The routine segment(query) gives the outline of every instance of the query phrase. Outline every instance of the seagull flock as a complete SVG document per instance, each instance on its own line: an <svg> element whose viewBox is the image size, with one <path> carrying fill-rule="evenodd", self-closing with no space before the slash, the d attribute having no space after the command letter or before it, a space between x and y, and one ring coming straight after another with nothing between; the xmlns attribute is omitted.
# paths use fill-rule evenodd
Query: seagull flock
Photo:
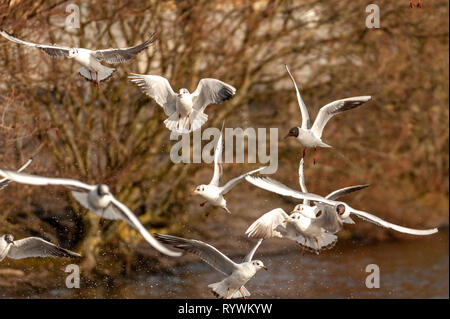
<svg viewBox="0 0 450 319"><path fill-rule="evenodd" d="M252 259L263 240L274 238L285 238L300 244L302 255L306 251L317 254L326 249L331 249L338 240L337 233L343 229L344 224L354 224L351 214L380 226L411 235L428 235L438 232L437 228L422 230L413 229L393 224L362 210L355 209L338 199L343 196L365 188L370 185L356 185L334 191L324 197L307 191L303 168L307 148L315 149L313 163L316 163L316 147L332 147L321 140L322 133L328 121L335 115L357 107L371 100L371 96L351 97L334 101L322 107L312 126L306 105L303 101L294 78L286 64L286 69L295 89L302 119L301 125L291 128L285 138L294 137L303 149L298 171L300 190L295 190L263 174L265 167L258 168L234 178L222 185L223 127L214 151L214 172L210 182L196 187L192 193L200 196L205 200L200 206L207 204L221 208L230 214L224 195L244 180L253 185L273 193L296 199L300 201L289 214L279 207L264 214L250 225L244 233L250 238L256 239L257 243L240 263L235 262L211 245L201 241L163 234L150 234L137 217L127 206L116 199L105 184L90 185L73 179L45 177L22 172L31 164L32 158L17 170L0 169L0 190L12 182L40 186L62 186L69 190L74 198L86 209L104 219L122 220L132 227L154 248L162 254L173 257L180 257L183 251L194 254L226 277L222 281L208 285L212 293L219 298L247 298L251 293L243 286L261 269L267 270L262 261ZM236 94L236 88L219 80L210 78L201 79L193 94L183 87L176 94L165 77L157 75L132 74L128 78L161 107L168 118L163 122L170 131L186 135L200 128L209 118L204 112L208 105L224 103ZM0 35L15 43L40 49L52 57L72 59L82 66L76 72L99 87L99 83L110 78L115 70L100 63L118 64L130 61L156 41L156 35L152 34L147 41L132 47L98 50L32 43L17 38L0 29ZM58 246L38 237L30 237L17 240L10 233L0 236L0 262L7 257L17 259L32 257L54 257L77 258L81 255Z"/></svg>

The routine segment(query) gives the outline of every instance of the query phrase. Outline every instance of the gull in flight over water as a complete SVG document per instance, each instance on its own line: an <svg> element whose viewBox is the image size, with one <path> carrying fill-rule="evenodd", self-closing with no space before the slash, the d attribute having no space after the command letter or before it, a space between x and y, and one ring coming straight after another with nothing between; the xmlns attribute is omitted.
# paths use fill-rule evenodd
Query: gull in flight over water
<svg viewBox="0 0 450 319"><path fill-rule="evenodd" d="M101 62L105 62L109 64L118 64L130 61L136 57L136 55L145 49L156 40L155 34L152 34L148 40L136 46L125 48L113 48L101 50L92 50L81 48L51 45L40 44L24 41L13 36L3 30L0 30L0 35L13 42L24 45L38 48L42 50L52 57L64 57L69 59L73 59L81 65L83 66L76 71L87 80L94 82L99 88L99 82L106 80L112 75L115 69L102 65Z"/></svg>
<svg viewBox="0 0 450 319"><path fill-rule="evenodd" d="M221 186L223 173L222 161L223 143L223 135L221 131L215 150L214 155L214 171L213 176L209 184L203 184L196 187L192 194L201 196L207 200L199 205L203 206L207 203L213 206L217 206L223 208L227 213L231 213L227 207L226 201L224 197L229 191L247 176L262 170L267 167L264 167L248 172L228 181L225 185ZM210 215L207 212L206 216Z"/></svg>
<svg viewBox="0 0 450 319"><path fill-rule="evenodd" d="M376 216L366 212L352 208L347 204L341 201L336 201L332 199L323 197L312 193L296 191L281 183L268 177L258 176L247 176L245 179L252 184L258 187L277 194L303 200L307 200L315 202L319 209L328 216L329 210L334 210L336 213L338 218L335 219L337 224L329 222L321 227L327 230L333 230L332 232L340 231L339 224L346 220L350 222L347 218L352 214L362 219L383 227L389 228L398 232L416 235L428 235L436 233L439 229L435 228L422 230L413 229L397 225L386 221Z"/></svg>
<svg viewBox="0 0 450 319"><path fill-rule="evenodd" d="M306 156L306 148L314 148L314 165L316 162L316 147L332 148L321 140L323 130L328 121L336 114L355 108L371 100L371 96L364 96L352 97L334 101L322 107L319 112L312 126L307 108L302 99L295 80L289 70L288 66L286 65L286 69L293 83L296 90L299 107L301 112L302 120L301 127L292 127L284 138L293 137L303 146L302 158Z"/></svg>
<svg viewBox="0 0 450 319"><path fill-rule="evenodd" d="M180 256L180 252L174 252L161 245L158 241L154 239L128 207L115 198L111 193L108 186L104 184L92 185L86 184L77 180L61 178L51 178L34 175L19 173L13 171L0 169L0 175L12 181L24 184L35 185L56 185L63 186L69 189L76 200L84 207L93 213L103 218L113 220L123 220L126 222L141 234L147 242L161 253L174 257Z"/></svg>
<svg viewBox="0 0 450 319"><path fill-rule="evenodd" d="M185 88L181 88L178 93L174 92L171 86L166 78L155 75L149 75L133 74L128 78L134 83L147 95L163 108L164 112L168 117L164 122L167 128L172 131L178 133L189 133L198 129L207 121L208 117L204 112L207 106L211 104L219 104L230 99L235 95L236 91L234 87L219 80L210 78L205 78L200 80L195 91L191 93Z"/></svg>
<svg viewBox="0 0 450 319"><path fill-rule="evenodd" d="M155 237L165 243L199 256L202 260L227 277L219 282L208 285L215 296L222 299L243 298L250 296L250 292L243 286L261 269L267 270L262 261L258 260L252 260L254 255L262 240L261 238L254 247L248 254L241 263L235 263L225 255L211 245L198 240L186 239L174 236L159 234L155 234Z"/></svg>
<svg viewBox="0 0 450 319"><path fill-rule="evenodd" d="M330 249L334 246L338 238L335 234L342 229L344 223L354 223L350 217L340 219L338 215L334 210L318 202L312 207L309 200L304 199L303 203L296 205L294 209L289 216L282 208L277 208L263 215L259 218L246 230L246 234L252 238L286 238L297 242L302 248L302 255L305 250L319 254L321 250ZM370 185L358 185L340 189L332 192L324 198L334 200L348 194L360 190ZM299 166L299 182L302 192L307 193L303 169L303 157Z"/></svg>
<svg viewBox="0 0 450 319"><path fill-rule="evenodd" d="M4 189L7 186L11 183L11 181L5 178L1 179L0 180L0 190ZM27 168L31 163L32 162L32 158L30 158L24 165L17 170L17 172L20 172Z"/></svg>
<svg viewBox="0 0 450 319"><path fill-rule="evenodd" d="M63 257L72 258L81 257L80 254L62 248L40 238L36 237L29 237L15 241L14 238L11 234L6 234L0 237L0 262L7 257L14 259L20 259L32 257Z"/></svg>

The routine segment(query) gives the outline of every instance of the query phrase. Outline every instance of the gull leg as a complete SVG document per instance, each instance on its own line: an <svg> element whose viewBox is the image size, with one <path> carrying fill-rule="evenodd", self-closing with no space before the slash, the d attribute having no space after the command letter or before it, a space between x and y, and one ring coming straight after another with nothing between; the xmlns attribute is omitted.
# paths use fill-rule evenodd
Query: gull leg
<svg viewBox="0 0 450 319"><path fill-rule="evenodd" d="M243 299L247 299L245 296L245 295L242 290L242 287L240 287L239 290L241 294Z"/></svg>
<svg viewBox="0 0 450 319"><path fill-rule="evenodd" d="M316 148L314 148L314 153L313 162L315 166L316 163Z"/></svg>
<svg viewBox="0 0 450 319"><path fill-rule="evenodd" d="M99 219L99 221L98 225L101 226L105 225L104 224L105 219L102 217Z"/></svg>
<svg viewBox="0 0 450 319"><path fill-rule="evenodd" d="M410 8L413 8L414 6L413 0L410 0Z"/></svg>
<svg viewBox="0 0 450 319"><path fill-rule="evenodd" d="M98 73L96 70L96 77L97 89L99 89L99 82Z"/></svg>
<svg viewBox="0 0 450 319"><path fill-rule="evenodd" d="M417 8L422 8L421 0L418 0L416 7L417 5Z"/></svg>
<svg viewBox="0 0 450 319"><path fill-rule="evenodd" d="M206 201L202 203L199 205L202 207L208 202Z"/></svg>
<svg viewBox="0 0 450 319"><path fill-rule="evenodd" d="M179 114L177 125L177 129L179 129L180 120L181 118L181 114Z"/></svg>
<svg viewBox="0 0 450 319"><path fill-rule="evenodd" d="M307 147L303 148L302 155L302 157L303 159L306 155L306 148Z"/></svg>
<svg viewBox="0 0 450 319"><path fill-rule="evenodd" d="M188 114L189 126L189 132L191 130L191 126L190 113Z"/></svg>
<svg viewBox="0 0 450 319"><path fill-rule="evenodd" d="M305 249L303 245L302 247L302 256L306 255L305 254Z"/></svg>

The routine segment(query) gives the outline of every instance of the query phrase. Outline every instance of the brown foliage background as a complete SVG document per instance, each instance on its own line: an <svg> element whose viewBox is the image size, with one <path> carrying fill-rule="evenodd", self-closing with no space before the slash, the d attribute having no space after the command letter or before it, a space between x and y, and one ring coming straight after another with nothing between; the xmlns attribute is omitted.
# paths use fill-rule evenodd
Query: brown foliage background
<svg viewBox="0 0 450 319"><path fill-rule="evenodd" d="M373 100L362 107L334 118L324 132L324 140L336 148L318 152L319 164L313 167L311 154L306 158L306 181L310 191L325 195L337 188L359 183L371 183L371 188L347 199L350 204L400 224L412 227L427 227L448 224L448 119L449 115L448 82L448 1L425 1L423 9L410 9L407 1L381 1L381 29L365 28L365 1L166 1L75 1L81 7L81 29L64 29L67 1L4 0L0 6L0 27L24 40L96 49L136 45L156 31L159 36L157 42L132 62L118 67L112 78L98 89L76 74L77 65L73 62L53 59L42 52L0 39L0 166L14 169L31 157L35 159L28 171L37 174L75 178L90 183L103 182L138 215L148 230L181 234L206 240L222 224L241 236L251 221L265 212L252 203L263 200L269 205L275 196L242 183L247 200L236 200L242 192L232 192L228 201L232 212L245 218L230 218L221 214L205 219L197 201L188 195L194 186L209 181L212 166L204 164L172 164L168 152L173 144L163 123L165 116L159 106L126 79L129 72L161 75L168 78L174 89L182 87L194 90L200 78L209 77L220 79L238 88L236 97L221 106L209 106L207 126L219 127L224 118L228 127L278 127L281 136L301 120L295 93L283 66L289 64L313 118L321 106L333 100L356 95L372 95ZM1 195L0 233L8 232L20 235L38 235L83 252L85 267L102 273L126 271L143 260L153 265L154 252L123 222L107 222L101 227L96 216L84 212L64 188L42 188L11 184ZM295 142L279 140L279 170L273 177L295 188L298 184L296 174L301 150ZM395 234L361 221L343 236L385 239ZM250 169L255 165L229 164L225 166L225 180ZM109 252L123 262L107 265ZM288 210L294 202L278 198Z"/></svg>

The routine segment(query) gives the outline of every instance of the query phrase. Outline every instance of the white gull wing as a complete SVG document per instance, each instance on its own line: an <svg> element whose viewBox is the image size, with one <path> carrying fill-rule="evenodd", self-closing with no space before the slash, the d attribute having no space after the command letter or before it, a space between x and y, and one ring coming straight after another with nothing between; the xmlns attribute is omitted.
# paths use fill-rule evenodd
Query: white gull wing
<svg viewBox="0 0 450 319"><path fill-rule="evenodd" d="M99 61L104 61L110 64L117 64L130 61L136 57L136 55L145 49L156 40L156 33L153 33L148 40L138 45L132 47L124 48L113 48L101 50L97 50L93 51L94 57Z"/></svg>
<svg viewBox="0 0 450 319"><path fill-rule="evenodd" d="M352 97L334 101L322 107L319 112L312 126L311 130L317 138L321 138L323 130L328 121L336 114L355 108L368 101L371 100L371 96L360 96L356 97Z"/></svg>
<svg viewBox="0 0 450 319"><path fill-rule="evenodd" d="M160 252L169 256L176 257L181 256L181 253L172 251L164 246L152 236L150 234L141 223L137 217L131 211L128 207L119 201L113 196L111 196L111 203L117 212L117 214L120 214L125 221L139 232L150 245Z"/></svg>
<svg viewBox="0 0 450 319"><path fill-rule="evenodd" d="M0 190L4 188L12 182L6 178L4 178L0 180ZM27 168L31 163L32 162L32 158L30 158L24 165L17 170L17 172L20 172Z"/></svg>
<svg viewBox="0 0 450 319"><path fill-rule="evenodd" d="M304 163L304 159L302 158L301 158L299 166L299 182L301 189L302 192L307 193L308 191L306 187L306 186L303 167ZM303 204L308 205L309 205L309 200L305 200L304 199Z"/></svg>
<svg viewBox="0 0 450 319"><path fill-rule="evenodd" d="M343 196L348 194L365 188L371 185L369 184L365 184L363 185L359 185L347 187L340 189L334 191L326 196L327 199L335 200Z"/></svg>
<svg viewBox="0 0 450 319"><path fill-rule="evenodd" d="M327 199L321 196L311 193L304 193L294 190L283 184L277 181L265 176L255 176L249 175L244 178L252 184L258 187L266 190L272 192L276 193L280 195L287 196L302 200L306 200L322 202L327 203L333 206L336 202Z"/></svg>
<svg viewBox="0 0 450 319"><path fill-rule="evenodd" d="M29 237L23 239L14 241L14 244L10 246L10 249L8 253L8 257L14 259L19 259L31 257L71 257L69 258L81 257L81 255L71 251L65 249L55 245L49 242L37 237Z"/></svg>
<svg viewBox="0 0 450 319"><path fill-rule="evenodd" d="M176 100L177 96L170 85L167 79L163 77L155 75L143 75L139 74L131 73L132 74L129 78L131 82L135 83L144 93L153 99L163 108L166 115L169 116L176 111Z"/></svg>
<svg viewBox="0 0 450 319"><path fill-rule="evenodd" d="M234 271L238 269L238 265L214 247L213 246L198 240L193 240L169 235L159 234L155 234L155 237L165 243L194 254L198 256L205 262L218 271L225 275L230 276Z"/></svg>
<svg viewBox="0 0 450 319"><path fill-rule="evenodd" d="M413 229L393 224L382 219L369 213L351 208L351 213L361 218L362 219L383 227L389 228L399 232L404 233L415 235L421 235L421 236L433 234L438 232L437 228L422 230Z"/></svg>
<svg viewBox="0 0 450 319"><path fill-rule="evenodd" d="M246 173L239 176L229 181L222 187L220 192L222 196L226 194L237 184L244 178L250 175L260 171L266 168L268 166L264 166L264 167L259 168Z"/></svg>
<svg viewBox="0 0 450 319"><path fill-rule="evenodd" d="M259 218L249 226L245 233L249 237L254 238L258 238L267 239L275 237L281 238L283 236L276 229L278 225L280 225L289 216L284 210L280 208L276 208L266 213Z"/></svg>
<svg viewBox="0 0 450 319"><path fill-rule="evenodd" d="M306 107L302 99L298 88L296 82L289 69L287 65L285 65L287 71L294 85L296 92L298 102L301 113L302 119L302 123L301 128L304 129L309 129L311 128L311 124L309 114Z"/></svg>
<svg viewBox="0 0 450 319"><path fill-rule="evenodd" d="M222 128L215 150L214 155L214 171L213 176L209 184L218 187L220 186L223 173L222 157L223 149L223 125Z"/></svg>
<svg viewBox="0 0 450 319"><path fill-rule="evenodd" d="M39 48L45 52L49 55L53 57L68 57L69 55L70 47L62 46L48 45L38 44L30 42L24 41L13 36L3 30L0 30L0 35L13 42L27 46Z"/></svg>
<svg viewBox="0 0 450 319"><path fill-rule="evenodd" d="M248 262L252 261L254 255L256 251L261 244L263 240L262 238L258 240L258 241L251 251L247 254L243 260L243 262Z"/></svg>
<svg viewBox="0 0 450 319"><path fill-rule="evenodd" d="M203 112L208 105L213 104L219 104L225 101L231 99L235 95L236 91L234 87L219 80L209 78L205 78L200 80L196 89L192 94L193 108L198 111Z"/></svg>
<svg viewBox="0 0 450 319"><path fill-rule="evenodd" d="M58 185L63 186L71 190L81 192L88 192L95 189L96 185L91 185L75 180L71 179L59 178L53 178L45 177L7 170L0 169L0 175L12 181L24 184L35 185L42 185L40 186L49 185Z"/></svg>

